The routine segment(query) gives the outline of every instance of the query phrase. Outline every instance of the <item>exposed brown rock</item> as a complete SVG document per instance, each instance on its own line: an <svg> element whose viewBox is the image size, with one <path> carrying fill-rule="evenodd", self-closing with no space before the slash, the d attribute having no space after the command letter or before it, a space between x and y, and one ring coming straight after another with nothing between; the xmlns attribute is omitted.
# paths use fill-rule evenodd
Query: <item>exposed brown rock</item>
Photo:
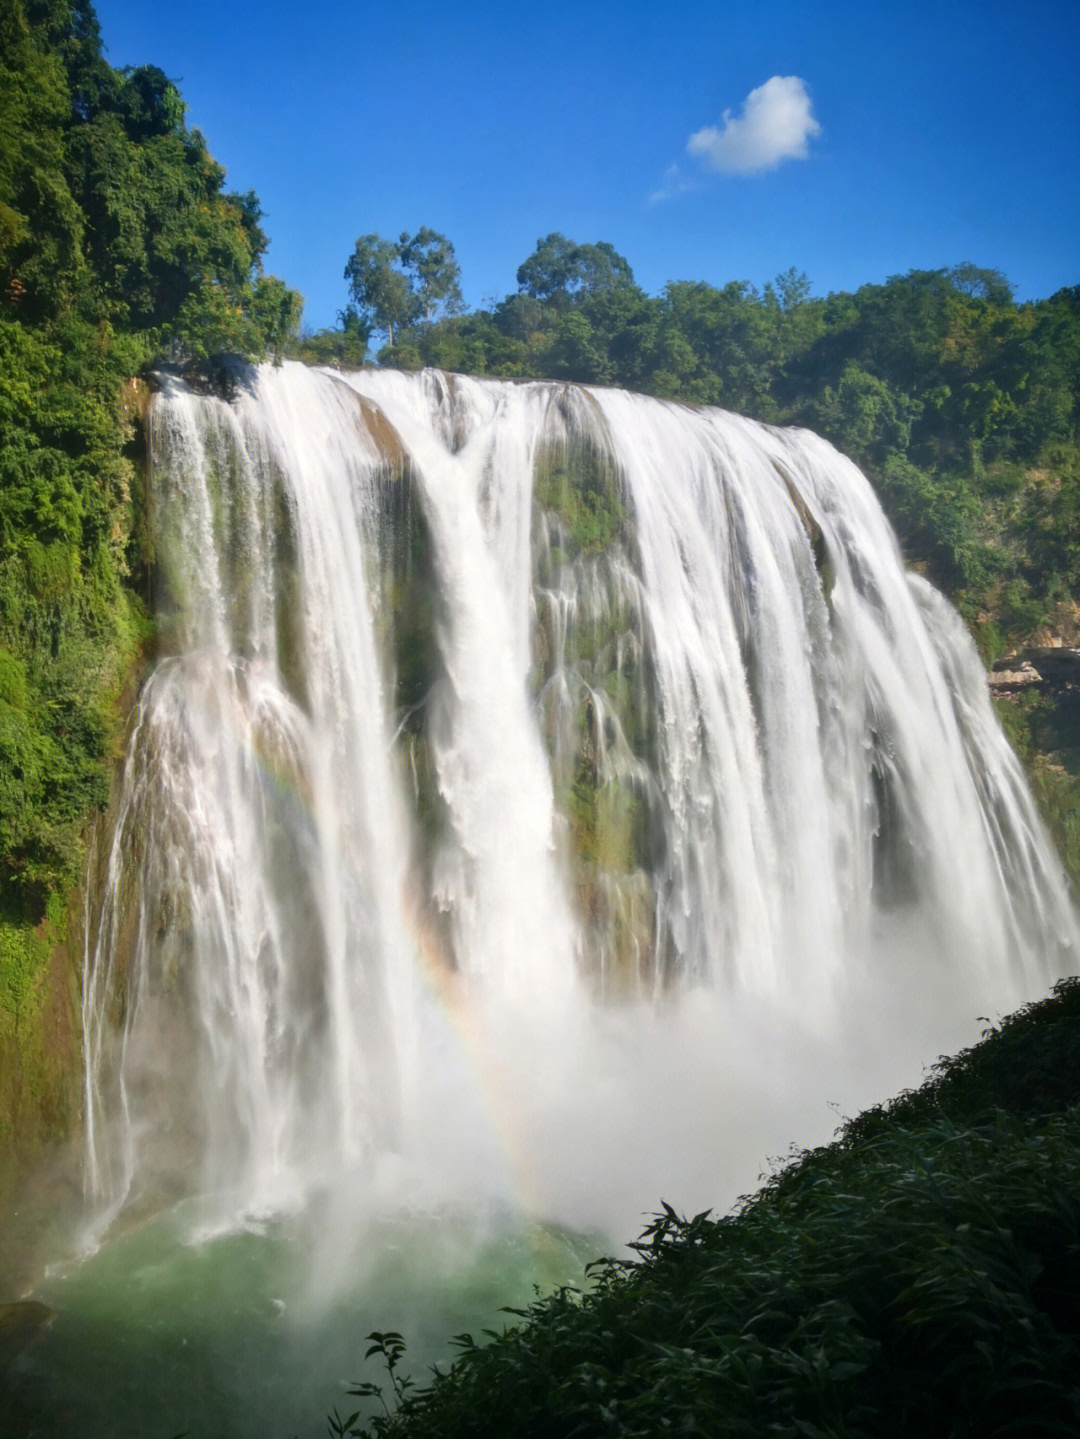
<svg viewBox="0 0 1080 1439"><path fill-rule="evenodd" d="M1042 685L1043 679L1039 672L1029 663L1018 656L1009 656L1010 666L1004 669L995 668L988 675L988 683L992 693L1007 693L1033 685Z"/></svg>
<svg viewBox="0 0 1080 1439"><path fill-rule="evenodd" d="M1061 601L1055 606L1045 625L1038 627L1030 637L1031 646L1056 648L1061 647L1077 648L1080 644L1080 603L1072 599Z"/></svg>
<svg viewBox="0 0 1080 1439"><path fill-rule="evenodd" d="M1058 642L1054 643L1029 645L1000 657L988 675L988 682L992 691L1005 692L1030 685L1067 686L1080 683L1080 649Z"/></svg>
<svg viewBox="0 0 1080 1439"><path fill-rule="evenodd" d="M363 436L373 442L380 456L388 467L399 472L404 471L407 455L404 444L396 429L379 406L364 396L352 392L360 414L359 428Z"/></svg>

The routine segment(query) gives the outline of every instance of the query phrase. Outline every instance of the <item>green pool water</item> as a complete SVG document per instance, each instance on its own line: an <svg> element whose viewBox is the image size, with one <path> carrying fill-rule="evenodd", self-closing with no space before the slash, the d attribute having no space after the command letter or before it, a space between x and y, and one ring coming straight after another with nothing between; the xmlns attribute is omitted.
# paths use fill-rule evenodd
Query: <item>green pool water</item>
<svg viewBox="0 0 1080 1439"><path fill-rule="evenodd" d="M453 1358L452 1335L514 1321L499 1308L528 1302L540 1290L580 1281L585 1263L598 1253L597 1241L535 1226L507 1213L398 1215L343 1225L339 1217L311 1213L194 1241L191 1213L182 1206L106 1242L94 1255L52 1270L36 1287L33 1297L55 1311L51 1322L9 1366L0 1427L13 1436L76 1436L86 1439L168 1439L183 1433L215 1439L269 1439L326 1435L326 1415L335 1405L345 1414L359 1407L344 1392L355 1379L382 1379L377 1362L363 1359L371 1330L399 1330L408 1340L409 1371L422 1380L432 1364Z"/></svg>

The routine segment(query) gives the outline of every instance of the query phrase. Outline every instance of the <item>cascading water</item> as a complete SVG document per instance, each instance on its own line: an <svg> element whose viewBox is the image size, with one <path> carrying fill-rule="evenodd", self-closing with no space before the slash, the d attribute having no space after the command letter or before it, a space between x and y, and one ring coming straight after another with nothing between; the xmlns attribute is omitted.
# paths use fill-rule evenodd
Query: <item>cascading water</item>
<svg viewBox="0 0 1080 1439"><path fill-rule="evenodd" d="M369 371L336 375L288 365L233 373L228 400L164 376L150 412L149 527L157 589L159 655L135 705L114 804L88 874L83 1008L89 1220L81 1261L54 1271L36 1293L59 1313L23 1373L32 1431L112 1439L149 1433L312 1434L362 1362L361 1334L390 1324L407 1332L414 1365L447 1357L446 1336L527 1297L530 1283L578 1280L582 1259L633 1235L662 1199L685 1211L726 1207L788 1144L823 1141L843 1113L920 1080L925 1063L973 1038L977 1015L1009 1010L1075 964L1079 935L1063 877L990 706L979 660L957 615L902 559L867 481L824 441L710 411L595 389Z"/></svg>
<svg viewBox="0 0 1080 1439"><path fill-rule="evenodd" d="M339 413L306 440L289 406L303 405L305 381L320 396L318 381L300 372L252 426L226 407L167 389L154 417L155 526L169 614L163 619L170 649L139 698L120 796L85 991L89 1182L114 1204L126 1196L152 1150L168 1156L149 1168L159 1179L171 1165L196 1174L207 1192L241 1193L244 1206L272 1209L296 1199L298 1175L321 1163L347 1167L368 1148L389 1107L393 1068L381 1051L391 1046L386 975L400 969L395 921L406 871L400 779L394 767L364 551L378 511L378 451L354 426L355 407L332 390L320 399ZM118 1030L110 1021L115 1003L127 1014Z"/></svg>
<svg viewBox="0 0 1080 1439"><path fill-rule="evenodd" d="M466 1088L485 1088L517 1170L510 1182L558 1212L567 1175L545 1182L546 1154L576 1144L564 1121L597 1133L625 1069L630 1095L662 1081L690 1094L700 1079L677 1055L710 1054L713 1091L785 1084L759 1068L765 1049L799 1074L798 1046L850 1074L875 1050L889 1016L913 1032L906 1054L950 1038L937 1021L1023 1000L1067 967L1077 948L1076 918L1016 762L994 721L974 650L950 607L909 573L865 478L823 441L714 412L604 390L368 371L339 375L288 365L240 374L229 403L166 378L151 410L152 508L163 653L137 704L95 911L84 988L89 1186L104 1213L194 1190L212 1200L222 1225L291 1206L344 1172L362 1185L386 1152L410 1155L412 1183L434 1151L451 1162L475 1116ZM737 1028L771 1034L764 1050L737 1055ZM472 1054L472 1081L455 1071L450 1034ZM710 1146L703 1171L724 1185L724 1155ZM675 1015L688 1003L698 1015L690 1047ZM577 1195L606 1181L585 1163Z"/></svg>

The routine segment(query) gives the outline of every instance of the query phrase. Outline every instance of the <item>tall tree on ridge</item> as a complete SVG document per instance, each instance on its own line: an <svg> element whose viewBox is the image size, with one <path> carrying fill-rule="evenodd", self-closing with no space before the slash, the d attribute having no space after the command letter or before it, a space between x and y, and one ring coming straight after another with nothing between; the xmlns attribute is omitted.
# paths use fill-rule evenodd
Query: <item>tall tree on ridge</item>
<svg viewBox="0 0 1080 1439"><path fill-rule="evenodd" d="M400 258L400 247L372 233L358 238L343 275L349 282L349 292L360 320L375 330L383 331L387 334L390 345L394 344L395 330L407 325L416 313L414 296L407 275L396 266Z"/></svg>
<svg viewBox="0 0 1080 1439"><path fill-rule="evenodd" d="M520 265L516 276L520 292L560 308L579 299L594 296L618 287L634 285L633 272L627 260L608 243L578 245L557 231L538 240L536 250Z"/></svg>
<svg viewBox="0 0 1080 1439"><path fill-rule="evenodd" d="M391 347L395 344L395 333L422 318L430 326L440 313L453 315L463 307L459 269L452 244L444 235L425 226L411 236L403 231L396 244L371 233L358 239L344 272L358 320L373 330L385 332Z"/></svg>
<svg viewBox="0 0 1080 1439"><path fill-rule="evenodd" d="M399 239L398 250L402 266L410 276L416 298L427 324L432 324L441 309L446 314L456 313L464 306L460 284L460 268L456 260L453 244L443 235L425 226L411 237L403 231Z"/></svg>

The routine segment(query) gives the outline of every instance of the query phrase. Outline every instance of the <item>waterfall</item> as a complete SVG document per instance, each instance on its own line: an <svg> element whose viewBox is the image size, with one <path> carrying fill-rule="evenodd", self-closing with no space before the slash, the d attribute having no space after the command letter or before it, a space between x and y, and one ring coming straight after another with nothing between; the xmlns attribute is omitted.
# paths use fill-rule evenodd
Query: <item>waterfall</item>
<svg viewBox="0 0 1080 1439"><path fill-rule="evenodd" d="M757 1088L795 1099L774 1068L796 1045L855 1069L872 1059L888 1024L909 1034L908 1056L939 1041L942 1011L966 1019L1028 999L1075 961L1078 932L1065 881L992 710L976 653L956 614L931 587L908 571L867 480L825 441L712 410L586 387L372 371L339 374L286 365L237 373L228 400L164 376L150 412L150 508L160 655L139 696L88 913L84 992L88 1185L104 1212L193 1192L214 1198L222 1223L298 1205L333 1176L367 1183L385 1154L456 1153L483 1091L519 1136L517 1184L545 1196L544 1147L601 1145L599 1114L625 1078L633 1149L649 1123L639 1096L675 1093L741 1110Z"/></svg>

